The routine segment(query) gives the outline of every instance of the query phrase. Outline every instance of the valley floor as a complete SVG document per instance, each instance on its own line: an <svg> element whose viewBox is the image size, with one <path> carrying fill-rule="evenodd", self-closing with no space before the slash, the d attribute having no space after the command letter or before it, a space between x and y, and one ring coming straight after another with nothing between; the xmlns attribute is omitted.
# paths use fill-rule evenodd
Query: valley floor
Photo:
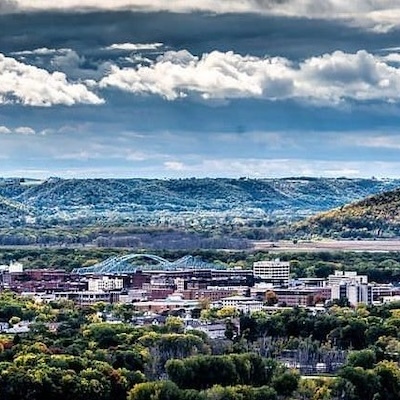
<svg viewBox="0 0 400 400"><path fill-rule="evenodd" d="M400 239L395 239L391 240L329 240L307 241L300 241L296 242L290 241L279 241L275 242L267 241L252 241L255 250L267 250L272 253L289 252L306 252L315 251L319 252L324 251L349 251L372 252L393 252L400 251Z"/></svg>

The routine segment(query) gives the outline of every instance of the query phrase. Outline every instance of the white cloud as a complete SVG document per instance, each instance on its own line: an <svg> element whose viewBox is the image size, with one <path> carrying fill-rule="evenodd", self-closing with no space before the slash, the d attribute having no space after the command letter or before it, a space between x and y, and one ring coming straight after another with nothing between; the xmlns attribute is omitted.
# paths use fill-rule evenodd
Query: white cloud
<svg viewBox="0 0 400 400"><path fill-rule="evenodd" d="M86 161L99 158L99 154L95 153L90 152L92 151L82 150L77 150L77 151L59 154L54 156L55 159L62 160L63 160Z"/></svg>
<svg viewBox="0 0 400 400"><path fill-rule="evenodd" d="M351 54L340 51L308 59L299 64L295 64L284 58L274 57L261 58L250 56L244 56L230 52L225 53L214 51L199 58L184 50L167 52L150 65L141 65L129 68L112 67L110 73L99 82L100 87L114 87L137 94L152 94L161 96L169 100L173 100L193 94L199 95L205 99L264 98L273 100L293 98L306 99L312 102L328 104L336 104L347 98L360 101L373 100L398 101L400 97L400 69L387 64L382 58L363 51Z"/></svg>
<svg viewBox="0 0 400 400"><path fill-rule="evenodd" d="M385 62L397 64L400 64L400 53L391 53L387 55L380 58Z"/></svg>
<svg viewBox="0 0 400 400"><path fill-rule="evenodd" d="M337 51L331 54L327 54L320 57L312 57L300 65L299 78L297 81L297 95L312 98L336 102L346 98L360 100L399 100L400 96L400 69L391 66L387 64L378 57L364 51L360 51L355 54L347 54L341 51Z"/></svg>
<svg viewBox="0 0 400 400"><path fill-rule="evenodd" d="M258 10L261 8L256 5L256 1L248 0L234 0L218 2L214 0L115 0L111 1L107 0L59 0L55 2L52 0L35 0L34 2L30 0L14 0L14 8L24 11L53 10L73 9L86 10L100 9L105 10L122 10L147 11L161 11L183 12L198 11L227 12L248 12L252 10Z"/></svg>
<svg viewBox="0 0 400 400"><path fill-rule="evenodd" d="M11 57L7 57L0 53L0 104L13 103L19 103L25 105L35 106L72 105L79 103L94 104L99 104L104 103L102 99L92 92L84 85L80 83L70 83L64 73L56 72L50 73L43 69L20 62Z"/></svg>
<svg viewBox="0 0 400 400"><path fill-rule="evenodd" d="M318 16L326 15L333 12L340 15L345 15L369 13L384 13L399 7L393 1L381 0L375 0L351 2L344 0L288 0L284 1L278 0L231 0L227 1L203 0L170 0L166 2L165 0L113 0L112 2L108 0L59 0L55 2L51 0L14 0L15 7L25 10L62 9L99 9L116 10L121 9L144 10L161 10L182 12L193 11L209 11L222 13L231 12L251 12L278 13L282 14L295 15L296 12L301 15Z"/></svg>
<svg viewBox="0 0 400 400"><path fill-rule="evenodd" d="M9 134L22 135L34 135L37 133L36 132L33 128L25 126L18 127L14 128L9 128L5 126L0 126L0 134L4 134L11 135Z"/></svg>
<svg viewBox="0 0 400 400"><path fill-rule="evenodd" d="M350 178L356 178L376 176L377 177L398 177L398 171L400 167L400 162L357 161L319 160L297 159L261 159L245 158L241 159L223 158L218 159L207 159L197 162L173 161L181 165L179 169L173 169L169 168L160 172L155 172L154 175L159 177L164 172L169 172L168 177L178 177L182 176L182 171L187 178L191 176L202 177L239 177L243 176L255 178L274 177L307 176L322 177L339 177L346 176Z"/></svg>
<svg viewBox="0 0 400 400"><path fill-rule="evenodd" d="M131 178L132 174L146 178L159 178L160 176L168 178L196 177L229 177L238 178L242 176L255 178L300 176L329 177L369 178L373 176L380 178L398 178L398 172L400 168L400 162L349 162L331 161L289 160L261 160L245 159L239 160L224 159L220 160L208 160L200 164L184 164L185 171L166 170L162 165L138 166L132 171L132 166L124 167L111 165L106 167L82 166L77 168L56 166L50 169L31 169L11 170L3 169L3 176L27 176L37 178L46 178L50 176L58 176L74 178L81 177L121 178L122 177Z"/></svg>
<svg viewBox="0 0 400 400"><path fill-rule="evenodd" d="M84 81L86 86L90 86L87 81L93 79L93 80L102 78L112 65L110 61L106 61L95 63L90 62L90 67L87 66L87 59L83 56L79 55L75 50L68 48L61 48L57 49L44 47L31 50L26 50L10 53L10 55L14 56L20 61L25 62L28 57L35 66L40 67L44 66L52 71L64 72L70 79ZM137 46L146 46L144 43ZM157 45L156 44L149 44L148 46ZM135 60L131 59L129 61L133 62Z"/></svg>
<svg viewBox="0 0 400 400"><path fill-rule="evenodd" d="M1 0L0 5L0 14L3 13L5 13L14 12L18 6L17 2L14 0Z"/></svg>
<svg viewBox="0 0 400 400"><path fill-rule="evenodd" d="M61 10L68 9L77 10L91 10L95 9L110 10L157 11L184 12L199 11L217 13L255 13L298 17L335 19L339 18L349 20L373 29L378 32L383 32L399 24L400 18L400 5L398 1L380 0L356 1L340 0L228 0L217 1L213 0L99 0L60 0L56 1L50 0L6 0L7 5L3 7L3 12L10 12L13 8L22 11Z"/></svg>
<svg viewBox="0 0 400 400"><path fill-rule="evenodd" d="M176 161L165 161L164 164L165 169L175 171L182 171L186 169L187 168L184 163Z"/></svg>
<svg viewBox="0 0 400 400"><path fill-rule="evenodd" d="M400 136L397 134L388 135L390 134L379 134L365 133L361 135L359 134L348 135L343 138L347 145L351 145L361 147L373 148L378 149L392 149L396 151L400 149Z"/></svg>
<svg viewBox="0 0 400 400"><path fill-rule="evenodd" d="M105 50L110 50L131 51L152 50L156 50L163 46L163 44L161 43L147 43L149 44L141 43L120 43L118 44L113 44L109 46L105 47Z"/></svg>
<svg viewBox="0 0 400 400"><path fill-rule="evenodd" d="M290 73L286 60L278 58L264 59L248 56L244 57L233 52L223 53L216 51L204 55L200 59L185 51L167 52L152 65L148 66L139 66L135 68L121 68L114 66L109 75L102 79L100 83L101 87L115 86L121 89L135 93L148 93L160 95L169 100L185 97L190 93L200 93L203 98L224 99L228 98L261 97L265 96L272 98L284 96L292 91Z"/></svg>
<svg viewBox="0 0 400 400"><path fill-rule="evenodd" d="M14 131L16 134L27 135L34 135L36 134L35 130L29 127L19 127L14 130Z"/></svg>
<svg viewBox="0 0 400 400"><path fill-rule="evenodd" d="M54 70L65 73L70 79L79 80L84 80L86 87L94 87L93 82L103 77L110 69L112 65L111 61L106 61L91 65L90 68L85 67L86 59L84 56L80 56L75 50L67 49L67 51L63 53L57 54L51 59L50 64L53 69Z"/></svg>
<svg viewBox="0 0 400 400"><path fill-rule="evenodd" d="M5 126L0 126L0 134L10 134L11 132L11 130Z"/></svg>
<svg viewBox="0 0 400 400"><path fill-rule="evenodd" d="M14 52L10 53L13 55L21 56L30 55L38 55L42 56L59 54L63 54L68 52L72 50L66 48L54 49L43 47L45 48L39 48L31 50L26 50Z"/></svg>
<svg viewBox="0 0 400 400"><path fill-rule="evenodd" d="M400 47L395 46L397 47L392 47L382 48L381 50L385 52L398 52L400 51Z"/></svg>

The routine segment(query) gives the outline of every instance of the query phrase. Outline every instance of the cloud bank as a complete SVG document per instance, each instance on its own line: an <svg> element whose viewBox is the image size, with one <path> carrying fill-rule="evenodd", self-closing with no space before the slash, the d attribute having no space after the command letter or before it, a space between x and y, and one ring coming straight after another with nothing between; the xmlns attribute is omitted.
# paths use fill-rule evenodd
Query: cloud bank
<svg viewBox="0 0 400 400"><path fill-rule="evenodd" d="M167 1L161 0L62 0L55 2L52 0L10 0L6 2L5 10L12 7L27 10L60 9L103 9L110 10L121 9L144 10L161 10L182 12L189 11L235 12L259 12L295 15L297 13L308 16L321 16L333 13L341 15L361 14L375 12L386 12L400 7L395 1L379 0L375 0L351 2L344 0L234 0L223 0L219 1L211 0L171 0Z"/></svg>
<svg viewBox="0 0 400 400"><path fill-rule="evenodd" d="M121 66L114 60L102 61L92 68L85 68L86 59L74 51L66 49L54 50L45 48L29 51L35 55L53 55L49 64L54 73L38 66L26 64L26 60L21 61L0 54L0 104L19 104L33 106L71 105L78 104L101 104L105 101L92 90L116 89L137 95L155 95L170 101L188 97L199 97L206 102L217 102L235 99L294 100L309 104L334 106L347 101L363 102L368 101L381 101L387 103L398 103L400 99L400 53L394 52L384 55L375 55L363 50L353 53L337 51L295 62L283 57L259 57L228 52L214 51L197 56L186 50L168 51L154 59L136 60L133 65ZM159 43L141 44L124 43L109 46L116 49L131 49L135 46L159 46Z"/></svg>
<svg viewBox="0 0 400 400"><path fill-rule="evenodd" d="M197 57L186 51L168 51L149 66L139 65L133 68L113 66L110 73L98 82L101 88L113 87L136 94L149 94L158 95L168 100L174 100L192 95L199 95L204 99L222 100L240 98L260 98L273 100L286 99L299 99L326 104L337 104L344 100L364 101L369 100L382 100L391 102L400 100L400 69L390 65L381 58L364 51L351 54L340 51L317 57L312 57L300 63L294 63L285 58L277 57L260 58L251 56L244 56L230 52L222 52L216 51Z"/></svg>
<svg viewBox="0 0 400 400"><path fill-rule="evenodd" d="M60 72L56 72L50 73L43 69L20 62L11 57L7 57L0 53L0 104L11 104L15 103L30 106L40 106L65 105L69 106L80 103L91 104L99 104L104 103L102 99L92 92L82 83L72 83L68 81L66 75Z"/></svg>
<svg viewBox="0 0 400 400"><path fill-rule="evenodd" d="M397 1L379 0L358 1L338 0L224 0L217 1L213 0L115 0L60 0L56 2L52 0L4 0L0 8L0 12L58 10L86 11L91 10L105 10L109 11L118 10L147 11L189 12L196 11L216 13L254 13L295 17L337 19L344 19L355 20L362 24L366 24L378 30L387 30L399 24L400 6Z"/></svg>

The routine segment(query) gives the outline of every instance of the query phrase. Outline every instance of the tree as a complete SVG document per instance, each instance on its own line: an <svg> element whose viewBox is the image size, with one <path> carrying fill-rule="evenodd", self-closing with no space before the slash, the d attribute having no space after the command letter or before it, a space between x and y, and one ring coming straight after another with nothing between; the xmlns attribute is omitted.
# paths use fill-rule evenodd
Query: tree
<svg viewBox="0 0 400 400"><path fill-rule="evenodd" d="M376 356L374 351L369 349L363 349L365 350L355 351L351 352L348 357L347 362L348 365L354 367L361 367L365 369L371 369L373 368L375 363L376 363Z"/></svg>
<svg viewBox="0 0 400 400"><path fill-rule="evenodd" d="M321 278L326 278L330 275L334 273L336 265L333 263L328 262L318 261L314 267L314 272L316 277Z"/></svg>
<svg viewBox="0 0 400 400"><path fill-rule="evenodd" d="M170 381L159 381L155 382L148 382L136 384L128 393L128 400L180 400L182 397L182 393L176 384Z"/></svg>
<svg viewBox="0 0 400 400"><path fill-rule="evenodd" d="M272 386L276 391L279 395L286 396L290 396L298 387L300 377L298 373L294 371L285 371L282 373L278 374L273 377L272 382Z"/></svg>
<svg viewBox="0 0 400 400"><path fill-rule="evenodd" d="M168 316L165 322L165 327L168 333L183 333L184 331L184 324L182 319L178 317L172 316Z"/></svg>
<svg viewBox="0 0 400 400"><path fill-rule="evenodd" d="M374 371L379 379L380 383L380 389L379 393L382 400L396 400L399 398L400 388L400 371L399 367L397 363L385 360L377 364Z"/></svg>
<svg viewBox="0 0 400 400"><path fill-rule="evenodd" d="M212 386L216 384L220 384L224 386L236 384L238 382L238 378L234 362L232 360L230 356L195 356L181 360L169 360L166 364L166 370L169 377L172 381L177 383L181 388L196 389L204 389Z"/></svg>
<svg viewBox="0 0 400 400"><path fill-rule="evenodd" d="M354 392L357 399L372 400L374 399L374 395L379 392L380 388L378 376L374 372L373 370L365 370L360 367L355 367L345 366L340 372L339 376L348 381L354 386Z"/></svg>
<svg viewBox="0 0 400 400"><path fill-rule="evenodd" d="M267 386L263 386L261 387L252 389L252 395L254 399L255 400L276 400L277 398L277 394L275 390L271 387ZM252 398L251 396L247 398Z"/></svg>
<svg viewBox="0 0 400 400"><path fill-rule="evenodd" d="M144 361L143 356L140 352L132 350L117 350L112 353L112 366L115 368L126 368L127 370L136 371L138 370L143 371L144 369Z"/></svg>
<svg viewBox="0 0 400 400"><path fill-rule="evenodd" d="M272 306L278 303L278 298L275 292L271 290L268 290L266 293L265 297L266 303L268 306Z"/></svg>
<svg viewBox="0 0 400 400"><path fill-rule="evenodd" d="M230 340L232 340L236 337L238 333L238 329L236 325L229 319L228 319L225 324L226 326L225 333L225 337Z"/></svg>
<svg viewBox="0 0 400 400"><path fill-rule="evenodd" d="M238 316L238 312L236 308L234 307L227 306L217 310L216 314L219 319L233 318Z"/></svg>

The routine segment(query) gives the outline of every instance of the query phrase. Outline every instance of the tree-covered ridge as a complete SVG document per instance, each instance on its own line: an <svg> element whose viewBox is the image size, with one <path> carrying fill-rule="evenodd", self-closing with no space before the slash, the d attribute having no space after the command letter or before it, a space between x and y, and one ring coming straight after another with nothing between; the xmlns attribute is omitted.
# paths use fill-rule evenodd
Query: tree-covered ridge
<svg viewBox="0 0 400 400"><path fill-rule="evenodd" d="M360 201L316 215L296 225L295 228L300 234L307 234L334 237L359 237L363 238L376 237L397 237L400 233L400 190L398 189L368 197Z"/></svg>
<svg viewBox="0 0 400 400"><path fill-rule="evenodd" d="M16 217L20 216L19 217L27 215L29 211L29 208L21 203L15 200L10 199L2 196L0 196L0 216L8 217L10 215L15 215Z"/></svg>
<svg viewBox="0 0 400 400"><path fill-rule="evenodd" d="M52 178L42 182L0 181L0 195L30 208L31 216L43 221L63 222L81 218L102 217L108 221L121 222L125 219L136 220L144 213L155 212L160 216L168 217L168 213L185 212L203 213L212 212L226 212L237 217L262 216L266 217L276 214L282 216L297 217L336 207L372 194L399 187L400 182L396 180L312 178L262 179L230 179L226 178L214 179L172 179L168 180L154 179L64 179Z"/></svg>
<svg viewBox="0 0 400 400"><path fill-rule="evenodd" d="M214 179L207 178L201 179L67 179L51 178L43 182L24 179L0 179L0 245L91 245L103 247L120 247L160 249L175 249L222 248L241 249L250 247L249 240L269 239L276 240L293 234L291 230L288 234L283 228L292 222L325 210L340 206L372 194L399 187L400 180L352 179L341 178L231 179L226 178Z"/></svg>

